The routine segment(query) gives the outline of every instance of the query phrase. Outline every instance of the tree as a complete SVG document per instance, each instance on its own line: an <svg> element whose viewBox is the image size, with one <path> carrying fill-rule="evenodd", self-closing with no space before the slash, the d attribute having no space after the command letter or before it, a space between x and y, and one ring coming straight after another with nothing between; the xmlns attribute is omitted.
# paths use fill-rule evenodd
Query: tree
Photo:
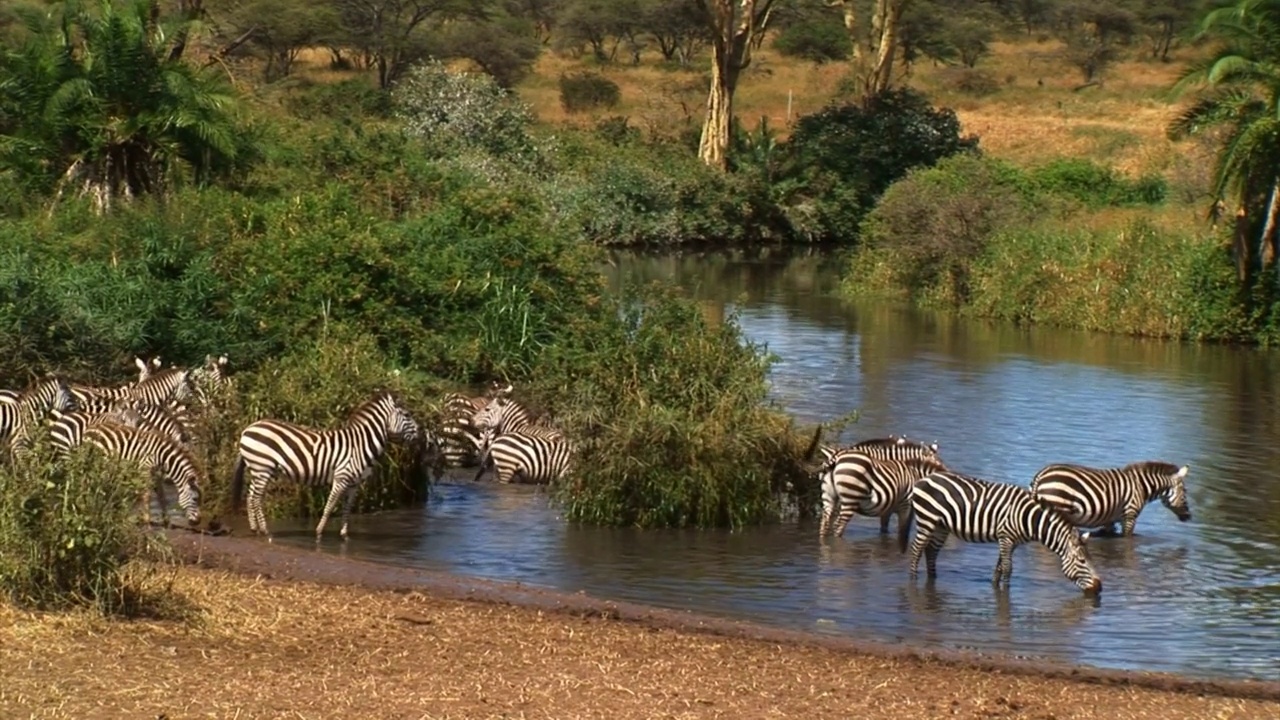
<svg viewBox="0 0 1280 720"><path fill-rule="evenodd" d="M781 30L775 37L774 48L785 56L802 58L820 64L830 61L845 60L850 57L851 49L843 27L838 20L823 18L790 24Z"/></svg>
<svg viewBox="0 0 1280 720"><path fill-rule="evenodd" d="M1236 204L1235 258L1240 281L1248 282L1257 270L1272 267L1277 256L1277 216L1280 211L1280 42L1280 0L1238 0L1231 5L1207 12L1200 24L1196 38L1220 41L1220 47L1207 59L1192 64L1174 87L1175 94L1199 87L1207 91L1169 126L1170 136L1176 139L1220 129L1225 132L1215 165L1212 215L1215 219L1231 200Z"/></svg>
<svg viewBox="0 0 1280 720"><path fill-rule="evenodd" d="M430 54L427 31L431 25L462 18L486 19L489 4L488 0L332 0L350 40L366 55L376 69L380 88L387 89L413 64Z"/></svg>
<svg viewBox="0 0 1280 720"><path fill-rule="evenodd" d="M502 16L489 21L465 20L448 24L439 33L439 57L468 58L490 75L504 88L511 88L528 75L541 52L542 46L527 19Z"/></svg>
<svg viewBox="0 0 1280 720"><path fill-rule="evenodd" d="M708 24L703 0L651 0L645 7L642 25L651 35L665 60L677 60L682 67L688 67L694 55L709 42Z"/></svg>
<svg viewBox="0 0 1280 720"><path fill-rule="evenodd" d="M830 0L834 5L838 5L842 11L845 27L853 46L854 71L857 93L864 100L879 94L891 86L893 67L899 48L899 35L903 15L910 5L912 0L872 0L869 22L862 20L860 14L865 6L862 0Z"/></svg>
<svg viewBox="0 0 1280 720"><path fill-rule="evenodd" d="M68 1L57 15L28 17L29 40L18 50L7 51L0 62L0 164L17 169L39 187L61 196L68 188L93 198L96 209L106 211L115 199L158 193L184 176L201 183L233 168L239 149L233 113L236 102L222 76L194 68L181 59L190 21L185 15L169 23L160 21L157 0L135 0L124 4L101 0L93 10Z"/></svg>
<svg viewBox="0 0 1280 720"><path fill-rule="evenodd" d="M328 42L336 35L339 23L336 12L329 0L245 0L226 7L224 19L233 36L247 35L247 45L265 58L263 70L265 80L269 81L288 76L301 49Z"/></svg>
<svg viewBox="0 0 1280 720"><path fill-rule="evenodd" d="M768 24L774 0L706 0L708 7L707 17L711 33L712 61L710 85L703 128L699 145L699 157L708 165L725 171L728 167L727 150L731 140L732 102L741 73L750 64L752 48L758 35L762 35Z"/></svg>
<svg viewBox="0 0 1280 720"><path fill-rule="evenodd" d="M1146 0L1138 12L1138 16L1143 26L1143 30L1150 42L1152 57L1166 63L1169 59L1169 54L1177 38L1188 26L1193 18L1194 6L1198 0Z"/></svg>
<svg viewBox="0 0 1280 720"><path fill-rule="evenodd" d="M1063 7L1059 15L1059 33L1066 45L1066 60L1079 69L1085 83L1090 84L1098 82L1106 68L1116 60L1119 54L1119 46L1129 44L1138 30L1137 16L1126 8L1114 5L1108 0L1088 0Z"/></svg>

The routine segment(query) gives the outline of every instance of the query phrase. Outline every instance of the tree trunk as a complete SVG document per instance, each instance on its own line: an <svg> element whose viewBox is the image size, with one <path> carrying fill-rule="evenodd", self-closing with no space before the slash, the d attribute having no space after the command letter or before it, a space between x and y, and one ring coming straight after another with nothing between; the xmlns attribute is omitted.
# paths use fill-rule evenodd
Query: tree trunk
<svg viewBox="0 0 1280 720"><path fill-rule="evenodd" d="M728 169L728 153L733 95L742 70L749 65L753 37L767 26L773 0L707 0L712 34L712 74L698 156L707 164L723 171Z"/></svg>
<svg viewBox="0 0 1280 720"><path fill-rule="evenodd" d="M1275 261L1277 256L1277 214L1280 209L1280 178L1273 182L1269 194L1269 198L1266 216L1261 234L1259 238L1259 251L1261 258L1261 264L1263 269L1269 268Z"/></svg>
<svg viewBox="0 0 1280 720"><path fill-rule="evenodd" d="M1233 239L1233 253L1237 268L1238 280L1243 284L1248 284L1252 262L1251 253L1251 244L1248 231L1248 217L1243 205L1238 208L1235 217Z"/></svg>
<svg viewBox="0 0 1280 720"><path fill-rule="evenodd" d="M903 12L910 0L874 0L870 18L870 26L865 41L859 24L858 9L858 0L831 0L833 5L838 5L842 10L844 24L852 46L854 71L862 101L874 96L891 86L894 62L897 56L899 31Z"/></svg>

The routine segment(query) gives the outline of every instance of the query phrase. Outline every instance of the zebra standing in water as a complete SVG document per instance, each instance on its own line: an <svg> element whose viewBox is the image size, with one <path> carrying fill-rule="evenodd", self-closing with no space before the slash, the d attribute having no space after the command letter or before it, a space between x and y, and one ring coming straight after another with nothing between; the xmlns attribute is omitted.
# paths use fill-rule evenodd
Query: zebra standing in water
<svg viewBox="0 0 1280 720"><path fill-rule="evenodd" d="M911 509L907 522L899 525L898 536L900 550L905 552L912 517L918 526L911 546L910 579L916 579L921 553L925 553L928 578L936 578L936 557L952 531L965 542L978 543L999 542L999 558L992 577L992 583L999 587L1003 578L1006 588L1012 573L1012 555L1017 546L1032 540L1037 540L1060 557L1062 573L1088 595L1101 592L1102 583L1092 564L1085 545L1087 538L1053 509L1041 505L1027 489L1012 484L992 482L947 471L931 473L916 483L911 492Z"/></svg>
<svg viewBox="0 0 1280 720"><path fill-rule="evenodd" d="M911 490L916 482L934 472L945 471L946 467L936 455L931 454L905 459L878 459L871 455L858 452L844 452L839 455L829 473L835 491L838 516L834 524L834 536L841 537L854 514L880 517L880 534L887 534L891 516L897 514L899 527L906 523L910 507ZM820 535L825 535L831 514L825 508ZM824 493L824 506L827 499Z"/></svg>
<svg viewBox="0 0 1280 720"><path fill-rule="evenodd" d="M549 483L561 479L570 469L573 451L573 446L560 431L548 427L530 424L520 430L497 435L494 427L485 427L481 432L483 450L480 469L476 476L478 481L488 465L492 463L496 477L499 483L511 483L517 476L529 483Z"/></svg>
<svg viewBox="0 0 1280 720"><path fill-rule="evenodd" d="M151 499L154 493L160 506L164 524L168 526L168 513L163 484L165 480L174 484L177 490L179 505L183 510L189 525L194 528L199 522L200 473L189 451L168 437L144 429L108 422L94 422L84 429L84 441L102 450L108 455L137 463L143 471L152 475L143 499L146 522L151 523Z"/></svg>
<svg viewBox="0 0 1280 720"><path fill-rule="evenodd" d="M8 393L0 395L0 439L7 440L12 459L22 455L29 449L31 432L42 417L51 412L68 411L75 403L67 384L60 377L50 376L40 380L32 387L12 395Z"/></svg>
<svg viewBox="0 0 1280 720"><path fill-rule="evenodd" d="M1190 468L1160 461L1144 461L1117 468L1102 469L1072 464L1051 464L1041 469L1032 480L1031 489L1037 500L1056 509L1070 522L1078 527L1099 528L1108 534L1114 534L1115 523L1121 523L1123 536L1132 536L1139 514L1146 505L1158 498L1181 521L1191 520L1184 482Z"/></svg>
<svg viewBox="0 0 1280 720"><path fill-rule="evenodd" d="M820 524L820 537L825 536L835 519L841 504L836 483L835 468L845 454L856 453L878 460L910 460L920 458L932 458L940 462L937 443L924 444L901 436L890 435L886 438L868 439L846 447L835 447L828 445L819 445L819 451L823 454L824 461L817 471L820 478L822 493L822 520ZM882 531L887 532L887 515L883 520Z"/></svg>
<svg viewBox="0 0 1280 720"><path fill-rule="evenodd" d="M494 381L484 395L472 397L459 393L448 393L444 396L439 454L433 476L437 482L447 467L466 467L474 465L479 461L481 449L479 432L472 421L474 415L485 407L493 398L509 395L514 386Z"/></svg>
<svg viewBox="0 0 1280 720"><path fill-rule="evenodd" d="M232 497L237 506L244 492L244 477L246 469L250 477L248 493L248 515L251 532L261 532L270 540L262 501L267 485L277 477L314 484L329 482L331 488L322 516L316 528L317 543L321 538L325 527L339 500L345 495L341 533L344 540L348 537L349 516L356 491L362 482L372 475L377 462L385 452L389 440L414 441L422 433L417 423L390 392L382 391L357 407L343 424L335 429L316 429L272 419L258 420L244 429L239 440L239 453L232 485Z"/></svg>

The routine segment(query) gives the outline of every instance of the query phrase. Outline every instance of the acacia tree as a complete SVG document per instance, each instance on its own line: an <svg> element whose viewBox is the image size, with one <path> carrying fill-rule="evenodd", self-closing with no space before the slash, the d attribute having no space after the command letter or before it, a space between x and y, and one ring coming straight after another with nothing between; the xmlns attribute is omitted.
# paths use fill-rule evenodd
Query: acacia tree
<svg viewBox="0 0 1280 720"><path fill-rule="evenodd" d="M863 19L860 13L865 6L864 0L830 0L831 4L841 9L845 27L853 47L854 75L859 96L864 101L879 94L891 86L894 62L899 48L901 24L904 13L908 8L912 0L872 0L869 18Z"/></svg>
<svg viewBox="0 0 1280 720"><path fill-rule="evenodd" d="M1215 168L1213 217L1217 216L1232 199L1236 205L1235 257L1240 280L1248 282L1257 270L1272 267L1277 257L1277 224L1280 213L1280 26L1280 0L1237 0L1234 4L1206 13L1200 25L1196 38L1220 40L1220 47L1212 56L1189 67L1174 89L1178 94L1193 87L1206 87L1207 92L1169 126L1170 134L1174 139L1218 129L1225 131Z"/></svg>
<svg viewBox="0 0 1280 720"><path fill-rule="evenodd" d="M171 183L185 177L200 183L233 166L238 154L231 90L219 75L197 69L181 59L190 20L181 15L172 26L160 20L157 0L134 0L126 4L102 0L93 9L68 1L59 13L29 16L27 43L0 56L0 165L18 169L34 186L60 195L68 189L91 197L98 211L107 210L115 199L160 193Z"/></svg>
<svg viewBox="0 0 1280 720"><path fill-rule="evenodd" d="M429 54L426 32L430 23L440 23L464 17L483 19L487 16L490 4L489 0L332 0L351 42L365 54L376 69L379 86L387 90L411 65Z"/></svg>
<svg viewBox="0 0 1280 720"><path fill-rule="evenodd" d="M706 0L711 38L712 57L710 85L698 156L707 164L722 170L728 170L727 151L730 143L733 96L742 71L749 65L757 37L763 33L768 23L775 0Z"/></svg>

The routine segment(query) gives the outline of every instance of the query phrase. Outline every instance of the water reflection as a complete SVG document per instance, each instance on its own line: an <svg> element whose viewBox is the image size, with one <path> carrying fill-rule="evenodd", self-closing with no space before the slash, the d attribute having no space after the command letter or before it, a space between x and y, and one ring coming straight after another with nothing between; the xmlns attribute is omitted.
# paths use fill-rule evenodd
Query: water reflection
<svg viewBox="0 0 1280 720"><path fill-rule="evenodd" d="M566 524L538 489L461 481L443 485L426 508L354 518L348 553L390 562L523 582L818 631L999 651L1101 665L1209 675L1280 678L1280 480L1280 404L1276 353L1111 337L970 320L887 305L848 305L833 297L839 262L829 254L768 252L647 256L618 253L607 272L614 288L629 280L674 279L700 300L711 319L737 309L747 334L781 357L773 371L774 395L799 417L811 421L862 411L845 439L897 432L940 442L947 464L964 472L1025 484L1042 465L1059 460L1109 466L1156 457L1192 467L1187 488L1195 520L1181 524L1159 504L1149 506L1139 520L1137 538L1091 540L1090 548L1107 588L1096 606L1062 577L1057 557L1035 544L1018 548L1011 589L997 592L989 583L998 548L950 541L940 555L938 580L908 582L906 559L872 521L852 523L844 538L819 541L815 524L786 525L737 533L583 528ZM310 545L310 528L280 522L279 541ZM339 552L337 539L325 539L324 552Z"/></svg>

